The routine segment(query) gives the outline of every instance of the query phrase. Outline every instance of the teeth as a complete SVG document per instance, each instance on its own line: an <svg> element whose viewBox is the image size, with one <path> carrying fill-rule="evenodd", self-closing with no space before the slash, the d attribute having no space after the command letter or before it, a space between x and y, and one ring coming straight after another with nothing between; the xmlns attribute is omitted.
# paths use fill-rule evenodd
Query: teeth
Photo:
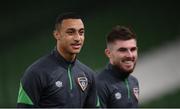
<svg viewBox="0 0 180 109"><path fill-rule="evenodd" d="M134 62L130 61L124 61L125 64L132 64Z"/></svg>

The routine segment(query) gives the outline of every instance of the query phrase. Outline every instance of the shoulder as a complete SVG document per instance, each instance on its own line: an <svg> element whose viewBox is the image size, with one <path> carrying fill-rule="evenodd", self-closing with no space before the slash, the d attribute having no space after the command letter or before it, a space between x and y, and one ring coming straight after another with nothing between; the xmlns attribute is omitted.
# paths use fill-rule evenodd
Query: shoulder
<svg viewBox="0 0 180 109"><path fill-rule="evenodd" d="M130 74L129 78L131 81L138 82L138 80L135 76L131 75Z"/></svg>
<svg viewBox="0 0 180 109"><path fill-rule="evenodd" d="M131 75L130 75L128 79L129 79L129 80L134 86L138 86L139 88L139 83L137 78L135 76Z"/></svg>
<svg viewBox="0 0 180 109"><path fill-rule="evenodd" d="M108 80L110 76L107 69L103 69L97 73L96 77L97 81L108 81Z"/></svg>
<svg viewBox="0 0 180 109"><path fill-rule="evenodd" d="M46 55L42 57L41 57L32 63L25 71L23 77L24 77L28 78L32 76L36 77L37 76L41 76L45 74L47 72L52 71L53 68L57 66L56 63L51 56L52 55L47 54L49 55Z"/></svg>
<svg viewBox="0 0 180 109"><path fill-rule="evenodd" d="M48 71L57 66L58 65L56 60L55 60L51 54L46 54L48 55L45 55L41 57L34 62L29 66L27 70L34 71Z"/></svg>
<svg viewBox="0 0 180 109"><path fill-rule="evenodd" d="M105 87L105 89L111 86L110 83L111 85L111 79L110 81L111 77L111 74L110 76L107 70L107 69L102 69L101 71L96 74L96 81L98 88L98 90L104 90Z"/></svg>
<svg viewBox="0 0 180 109"><path fill-rule="evenodd" d="M102 69L98 74L97 72L96 78L96 82L97 86L98 94L102 100L103 99L104 99L105 96L105 98L108 97L109 95L111 89L112 89L111 85L112 87L112 82L110 80L111 77L110 76L108 73L109 72L105 69ZM107 99L104 100L105 101Z"/></svg>
<svg viewBox="0 0 180 109"><path fill-rule="evenodd" d="M77 61L76 63L79 68L83 71L87 73L94 74L96 72L94 71L89 67L78 60Z"/></svg>

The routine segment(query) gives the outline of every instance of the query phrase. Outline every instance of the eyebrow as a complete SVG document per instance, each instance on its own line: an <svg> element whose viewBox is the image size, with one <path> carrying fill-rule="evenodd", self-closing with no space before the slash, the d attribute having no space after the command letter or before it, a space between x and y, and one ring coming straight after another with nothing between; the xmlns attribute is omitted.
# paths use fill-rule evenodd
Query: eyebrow
<svg viewBox="0 0 180 109"><path fill-rule="evenodd" d="M84 28L80 28L82 29L78 29L81 30L86 30Z"/></svg>
<svg viewBox="0 0 180 109"><path fill-rule="evenodd" d="M127 47L121 47L116 50L126 50L131 49L129 50L136 49L137 49L137 47L125 48Z"/></svg>
<svg viewBox="0 0 180 109"><path fill-rule="evenodd" d="M73 28L67 28L67 30L77 30L77 29ZM84 28L79 28L81 29L78 29L79 30L84 30Z"/></svg>

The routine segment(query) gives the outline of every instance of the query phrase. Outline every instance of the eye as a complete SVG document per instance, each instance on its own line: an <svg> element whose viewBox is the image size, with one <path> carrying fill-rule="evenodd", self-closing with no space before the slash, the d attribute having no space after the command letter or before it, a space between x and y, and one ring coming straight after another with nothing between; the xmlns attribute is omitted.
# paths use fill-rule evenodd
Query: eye
<svg viewBox="0 0 180 109"><path fill-rule="evenodd" d="M133 47L132 49L131 47L131 51L136 51L137 49L137 47Z"/></svg>
<svg viewBox="0 0 180 109"><path fill-rule="evenodd" d="M119 48L118 51L122 52L126 52L127 50L127 48Z"/></svg>
<svg viewBox="0 0 180 109"><path fill-rule="evenodd" d="M67 34L72 35L76 32L75 31L74 29L68 29L66 32Z"/></svg>
<svg viewBox="0 0 180 109"><path fill-rule="evenodd" d="M68 31L65 33L72 34L73 34L73 31Z"/></svg>
<svg viewBox="0 0 180 109"><path fill-rule="evenodd" d="M79 29L79 35L83 35L85 31L83 30L85 29L81 29L80 31Z"/></svg>

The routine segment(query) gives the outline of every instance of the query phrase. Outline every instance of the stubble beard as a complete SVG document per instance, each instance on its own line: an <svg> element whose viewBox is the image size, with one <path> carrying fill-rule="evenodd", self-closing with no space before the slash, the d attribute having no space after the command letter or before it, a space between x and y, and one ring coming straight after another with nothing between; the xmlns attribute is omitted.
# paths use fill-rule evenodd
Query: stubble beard
<svg viewBox="0 0 180 109"><path fill-rule="evenodd" d="M118 69L119 71L127 74L131 74L133 72L136 65L136 63L134 63L133 68L129 70L124 69L121 65L115 65Z"/></svg>

